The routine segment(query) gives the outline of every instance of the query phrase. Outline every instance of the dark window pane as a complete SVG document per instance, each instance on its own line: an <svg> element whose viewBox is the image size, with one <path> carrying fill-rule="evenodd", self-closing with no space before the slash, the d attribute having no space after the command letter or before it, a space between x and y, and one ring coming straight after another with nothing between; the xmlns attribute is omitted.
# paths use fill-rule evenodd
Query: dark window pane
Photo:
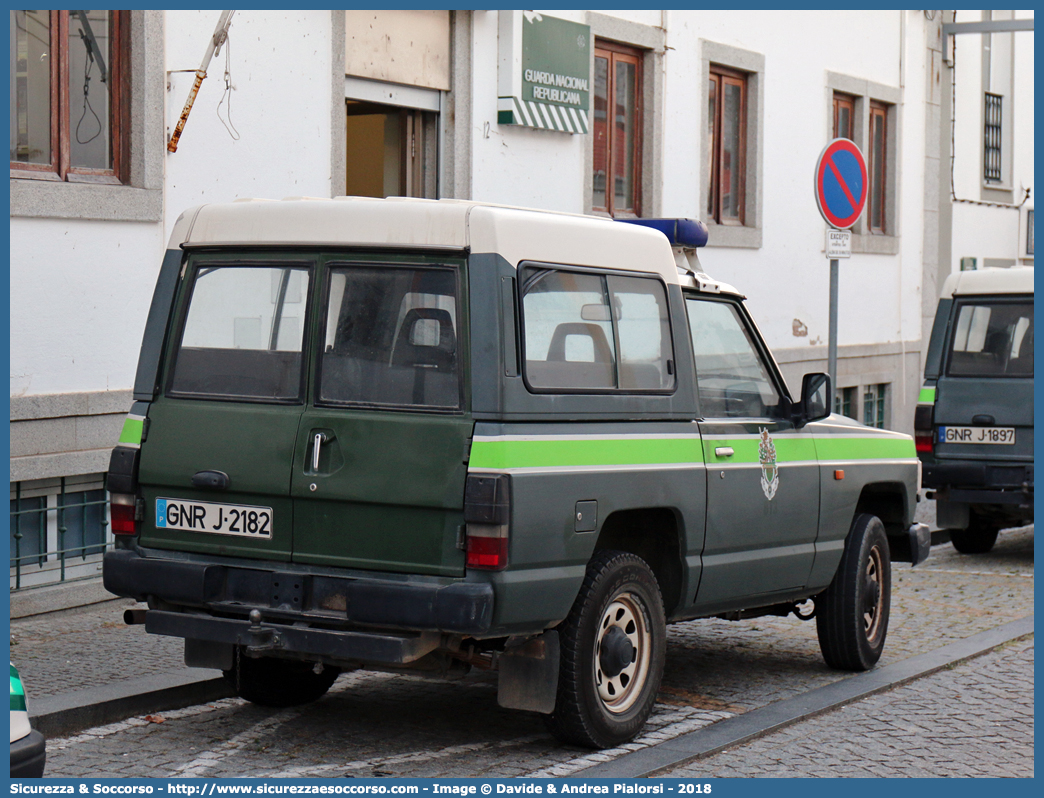
<svg viewBox="0 0 1044 798"><path fill-rule="evenodd" d="M870 135L871 139L870 188L870 225L873 230L884 231L885 221L884 205L885 195L885 154L886 136L885 125L886 117L883 109L875 109L871 115L871 128Z"/></svg>
<svg viewBox="0 0 1044 798"><path fill-rule="evenodd" d="M215 267L202 265L197 273L181 343L176 355L171 390L176 393L269 400L292 400L300 395L305 306L308 292L309 273L306 268L285 266Z"/></svg>
<svg viewBox="0 0 1044 798"><path fill-rule="evenodd" d="M321 362L320 401L328 402L450 409L460 407L460 388L456 272L446 268L414 269L387 267L334 268L330 275L325 344Z"/></svg>
<svg viewBox="0 0 1044 798"><path fill-rule="evenodd" d="M961 305L951 344L948 374L952 376L1033 376L1034 333L1032 303L1005 303L969 302Z"/></svg>
<svg viewBox="0 0 1044 798"><path fill-rule="evenodd" d="M725 81L723 87L723 110L721 128L721 170L720 174L721 214L722 218L738 218L741 212L743 175L741 130L743 91L742 86L732 81Z"/></svg>
<svg viewBox="0 0 1044 798"><path fill-rule="evenodd" d="M616 355L609 302L602 276L547 270L529 269L525 273L523 288L523 309L525 336L526 378L533 388L595 389L614 388Z"/></svg>
<svg viewBox="0 0 1044 798"><path fill-rule="evenodd" d="M634 181L635 125L635 105L636 93L635 78L636 68L633 63L617 61L615 65L615 73L614 156L613 160L614 184L614 210L634 210Z"/></svg>
<svg viewBox="0 0 1044 798"><path fill-rule="evenodd" d="M653 279L609 276L607 280L612 300L619 348L619 388L623 390L660 390L672 388L674 382L673 370L667 365L672 358L671 340L666 298L662 284Z"/></svg>
<svg viewBox="0 0 1044 798"><path fill-rule="evenodd" d="M50 41L51 31L49 11L37 11L11 10L10 21L13 42L10 57L10 69L12 85L11 98L11 122L10 161L37 164L52 163L51 138L51 94L50 77L53 58Z"/></svg>
<svg viewBox="0 0 1044 798"><path fill-rule="evenodd" d="M609 130L607 124L609 62L607 58L595 57L594 126L593 187L592 205L596 208L607 208L606 184L608 167L609 147Z"/></svg>
<svg viewBox="0 0 1044 798"><path fill-rule="evenodd" d="M113 168L110 137L109 102L111 54L110 39L110 11L69 11L69 58L70 166L103 169Z"/></svg>
<svg viewBox="0 0 1044 798"><path fill-rule="evenodd" d="M706 157L709 161L707 170L708 178L707 209L708 217L716 219L716 209L715 140L715 133L717 118L717 93L718 79L711 75L708 90L707 128L706 133Z"/></svg>
<svg viewBox="0 0 1044 798"><path fill-rule="evenodd" d="M1026 254L1032 256L1034 253L1034 210L1030 209L1027 213L1027 235Z"/></svg>
<svg viewBox="0 0 1044 798"><path fill-rule="evenodd" d="M35 497L10 500L10 527L11 533L10 546L11 568L30 564L43 565L46 549L46 534L47 526L46 497Z"/></svg>

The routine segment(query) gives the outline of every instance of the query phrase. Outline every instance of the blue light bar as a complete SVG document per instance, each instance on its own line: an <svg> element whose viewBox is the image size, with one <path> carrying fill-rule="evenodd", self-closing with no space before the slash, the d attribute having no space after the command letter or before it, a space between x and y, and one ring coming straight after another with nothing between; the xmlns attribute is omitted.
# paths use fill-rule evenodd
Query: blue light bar
<svg viewBox="0 0 1044 798"><path fill-rule="evenodd" d="M639 219L619 219L618 221L645 226L658 230L667 237L672 247L696 248L706 246L708 239L708 229L703 222L695 219L678 218L674 219L654 219L643 218Z"/></svg>

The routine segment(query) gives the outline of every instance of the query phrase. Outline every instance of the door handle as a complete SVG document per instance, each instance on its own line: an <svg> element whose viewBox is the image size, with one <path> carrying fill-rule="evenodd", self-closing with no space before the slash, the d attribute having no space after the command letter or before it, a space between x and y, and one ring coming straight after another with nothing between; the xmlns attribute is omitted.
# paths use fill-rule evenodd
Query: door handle
<svg viewBox="0 0 1044 798"><path fill-rule="evenodd" d="M715 453L716 457L729 457L733 456L734 452L733 447L715 447Z"/></svg>
<svg viewBox="0 0 1044 798"><path fill-rule="evenodd" d="M313 442L312 465L311 472L318 472L321 446L328 441L328 437L326 433L322 432L315 432L313 438Z"/></svg>

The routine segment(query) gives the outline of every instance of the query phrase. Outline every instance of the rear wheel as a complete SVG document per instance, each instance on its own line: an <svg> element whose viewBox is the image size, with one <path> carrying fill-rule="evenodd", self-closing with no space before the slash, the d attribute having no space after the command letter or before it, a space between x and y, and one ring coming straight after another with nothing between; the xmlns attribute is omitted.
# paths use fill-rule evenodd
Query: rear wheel
<svg viewBox="0 0 1044 798"><path fill-rule="evenodd" d="M890 602L890 556L885 528L878 517L861 513L855 519L846 541L840 565L829 588L816 598L818 638L825 661L832 668L858 671L867 670L876 664L882 653L887 632Z"/></svg>
<svg viewBox="0 0 1044 798"><path fill-rule="evenodd" d="M633 739L643 727L655 702L664 666L666 627L662 600L657 581L645 561L635 555L617 551L601 551L590 562L582 588L566 621L559 627L561 647L559 683L554 713L544 718L548 728L560 741L598 748L614 747Z"/></svg>
<svg viewBox="0 0 1044 798"><path fill-rule="evenodd" d="M982 554L991 551L998 537L999 529L997 525L972 510L969 516L969 525L967 529L953 529L949 530L951 542L956 550L963 554Z"/></svg>
<svg viewBox="0 0 1044 798"><path fill-rule="evenodd" d="M226 680L230 682L238 696L258 705L269 707L289 707L313 702L325 694L341 672L339 668L328 666L318 666L314 663L268 657L254 658L243 655L241 648L237 647L233 668L223 672Z"/></svg>

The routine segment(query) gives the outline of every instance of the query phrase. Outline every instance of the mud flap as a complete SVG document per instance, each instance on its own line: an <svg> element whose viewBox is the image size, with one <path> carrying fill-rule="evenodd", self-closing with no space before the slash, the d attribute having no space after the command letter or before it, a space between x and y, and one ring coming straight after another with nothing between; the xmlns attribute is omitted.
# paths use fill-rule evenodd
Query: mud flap
<svg viewBox="0 0 1044 798"><path fill-rule="evenodd" d="M548 715L555 709L560 659L560 649L558 631L550 630L517 646L506 649L499 658L498 704L506 708L533 711Z"/></svg>

